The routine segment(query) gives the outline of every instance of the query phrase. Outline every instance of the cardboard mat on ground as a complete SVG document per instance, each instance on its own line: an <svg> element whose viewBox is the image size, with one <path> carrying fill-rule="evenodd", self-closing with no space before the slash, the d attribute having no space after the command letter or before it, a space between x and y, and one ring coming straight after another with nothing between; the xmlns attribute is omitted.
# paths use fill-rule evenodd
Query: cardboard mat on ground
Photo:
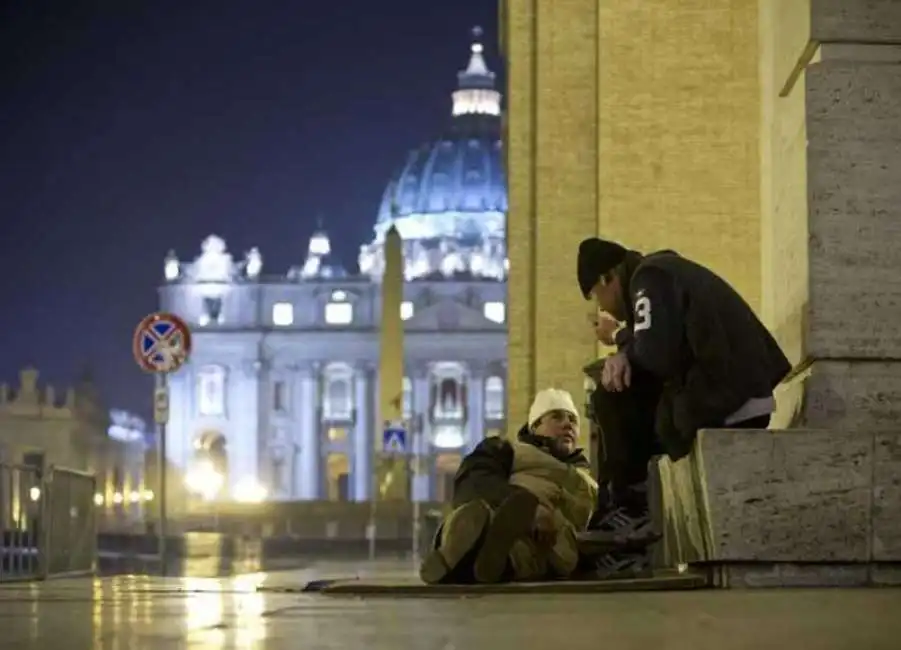
<svg viewBox="0 0 901 650"><path fill-rule="evenodd" d="M698 574L673 572L650 577L623 579L563 581L474 585L426 585L417 578L365 579L350 578L346 579L320 580L309 583L299 591L339 597L377 596L386 597L461 597L500 594L573 594L702 589L708 586L706 579Z"/></svg>

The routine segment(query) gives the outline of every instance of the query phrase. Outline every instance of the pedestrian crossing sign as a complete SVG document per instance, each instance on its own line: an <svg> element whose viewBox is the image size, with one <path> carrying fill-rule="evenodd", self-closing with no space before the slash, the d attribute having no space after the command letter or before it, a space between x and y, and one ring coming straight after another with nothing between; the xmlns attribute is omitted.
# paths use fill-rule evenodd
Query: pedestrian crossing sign
<svg viewBox="0 0 901 650"><path fill-rule="evenodd" d="M401 423L393 422L395 423L388 422L383 430L383 453L391 455L400 455L406 453L407 445L407 434L406 430Z"/></svg>

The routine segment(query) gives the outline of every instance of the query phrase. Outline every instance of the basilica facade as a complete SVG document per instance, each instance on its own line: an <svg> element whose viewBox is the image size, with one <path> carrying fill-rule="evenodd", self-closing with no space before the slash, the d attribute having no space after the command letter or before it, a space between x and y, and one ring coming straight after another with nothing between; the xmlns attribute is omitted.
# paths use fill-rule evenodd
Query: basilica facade
<svg viewBox="0 0 901 650"><path fill-rule="evenodd" d="M373 240L361 246L358 272L343 268L332 259L329 233L321 229L310 239L305 258L281 275L267 274L262 253L255 248L236 258L219 236L208 236L194 260L180 260L173 251L165 260L160 309L183 317L192 329L194 349L188 364L170 377L170 418L167 435L169 460L185 477L195 477L194 490L207 498L259 498L289 500L370 500L374 495L442 501L450 497L450 483L463 455L486 436L505 431L506 333L506 274L505 221L507 198L500 139L501 99L476 31L467 68L459 73L448 128L441 136L410 152L376 209ZM391 483L382 454L383 436L377 413L381 273L386 231L395 225L403 241L405 286L401 312L406 337L402 408L415 467L401 489Z"/></svg>

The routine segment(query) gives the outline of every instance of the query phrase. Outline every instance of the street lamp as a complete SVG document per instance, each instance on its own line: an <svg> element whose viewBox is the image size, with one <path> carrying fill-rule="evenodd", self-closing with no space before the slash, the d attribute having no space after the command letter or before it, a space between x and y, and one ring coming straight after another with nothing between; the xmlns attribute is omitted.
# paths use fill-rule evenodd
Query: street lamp
<svg viewBox="0 0 901 650"><path fill-rule="evenodd" d="M207 462L203 462L196 465L187 475L185 479L185 483L188 490L200 496L205 500L209 501L214 499L220 491L224 483L224 477L221 473L217 472L211 463Z"/></svg>
<svg viewBox="0 0 901 650"><path fill-rule="evenodd" d="M261 484L253 478L248 477L241 480L236 484L233 493L234 499L239 502L250 503L262 503L268 496L268 490Z"/></svg>

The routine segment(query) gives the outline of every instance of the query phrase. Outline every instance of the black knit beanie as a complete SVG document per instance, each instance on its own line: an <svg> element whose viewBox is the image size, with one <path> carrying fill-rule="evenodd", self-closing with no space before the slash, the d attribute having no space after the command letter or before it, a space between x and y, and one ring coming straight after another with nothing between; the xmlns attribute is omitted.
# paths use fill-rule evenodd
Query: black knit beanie
<svg viewBox="0 0 901 650"><path fill-rule="evenodd" d="M577 276L580 289L584 297L588 300L591 290L601 276L614 268L626 259L627 249L617 243L593 237L583 240L579 246L577 264Z"/></svg>

